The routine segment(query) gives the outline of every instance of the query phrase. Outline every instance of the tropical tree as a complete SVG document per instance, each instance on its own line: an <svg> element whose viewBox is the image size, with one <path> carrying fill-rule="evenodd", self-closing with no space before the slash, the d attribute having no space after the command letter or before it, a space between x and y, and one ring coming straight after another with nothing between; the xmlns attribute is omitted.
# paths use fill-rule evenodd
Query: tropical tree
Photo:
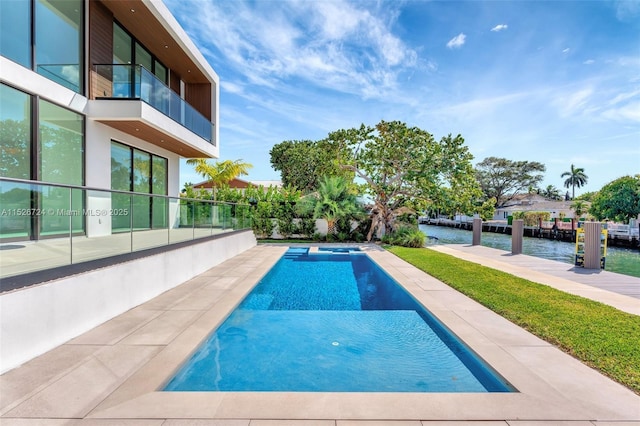
<svg viewBox="0 0 640 426"><path fill-rule="evenodd" d="M200 158L195 159L190 159L185 163L195 166L194 170L205 178L207 181L212 183L213 188L213 200L216 200L216 189L230 182L230 181L239 176L248 174L248 170L253 167L250 163L244 163L241 159L233 161L229 160L221 161L213 163L209 163L206 159Z"/></svg>
<svg viewBox="0 0 640 426"><path fill-rule="evenodd" d="M325 176L320 181L317 191L302 198L298 204L298 212L302 215L307 215L310 211L315 219L326 219L328 227L328 236L332 236L336 234L336 223L342 219L350 219L362 216L363 210L357 200L357 194L355 191L355 186L342 176Z"/></svg>
<svg viewBox="0 0 640 426"><path fill-rule="evenodd" d="M631 219L640 215L640 174L633 176L625 176L606 184L594 197L588 212L598 220L608 219L620 222L627 222Z"/></svg>
<svg viewBox="0 0 640 426"><path fill-rule="evenodd" d="M576 198L575 197L575 188L578 187L579 188L587 184L588 176L584 172L584 168L575 168L573 164L571 164L570 172L569 170L561 174L561 177L567 177L564 183L564 187L568 188L572 188L572 199Z"/></svg>
<svg viewBox="0 0 640 426"><path fill-rule="evenodd" d="M371 240L376 229L380 229L382 235L395 230L395 220L401 208L407 206L422 210L429 205L437 207L444 205L466 213L473 211L475 201L482 195L473 175L472 156L464 145L464 139L459 135L454 138L450 135L437 142L431 134L423 130L398 121L387 122L382 121L374 127L362 125L358 128L336 131L329 134L328 141L348 149L351 153L342 167L351 171L364 182L363 188L374 204L371 215L372 221L366 240Z"/></svg>
<svg viewBox="0 0 640 426"><path fill-rule="evenodd" d="M285 186L293 186L307 193L315 191L318 187L321 179L325 176L343 176L349 180L353 180L353 173L340 167L342 157L349 155L349 152L338 145L322 141L300 140L302 141L284 141L273 146L270 153L272 167L281 173L281 180Z"/></svg>
<svg viewBox="0 0 640 426"><path fill-rule="evenodd" d="M541 193L545 198L552 200L561 200L562 196L559 189L552 185L548 185Z"/></svg>
<svg viewBox="0 0 640 426"><path fill-rule="evenodd" d="M571 210L573 210L575 214L575 218L578 219L584 214L588 212L589 207L588 203L582 200L575 200L570 206Z"/></svg>
<svg viewBox="0 0 640 426"><path fill-rule="evenodd" d="M584 201L591 202L594 197L597 193L597 191L593 191L591 192L586 192L579 195L575 197L575 200L580 200Z"/></svg>
<svg viewBox="0 0 640 426"><path fill-rule="evenodd" d="M514 161L503 158L493 157L488 157L476 165L476 177L486 198L496 198L498 206L502 206L518 194L530 188L534 188L537 193L537 186L542 180L546 168L544 164L538 162L528 161Z"/></svg>

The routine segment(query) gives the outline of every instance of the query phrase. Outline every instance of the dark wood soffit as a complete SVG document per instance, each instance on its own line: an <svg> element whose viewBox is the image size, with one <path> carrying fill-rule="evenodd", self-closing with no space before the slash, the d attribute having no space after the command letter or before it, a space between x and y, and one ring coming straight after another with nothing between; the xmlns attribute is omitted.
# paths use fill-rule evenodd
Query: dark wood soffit
<svg viewBox="0 0 640 426"><path fill-rule="evenodd" d="M181 76L182 80L188 83L210 83L209 81L196 65L182 49L160 22L152 14L140 0L103 0L102 2L113 14L115 19L123 25L138 40L168 67Z"/></svg>
<svg viewBox="0 0 640 426"><path fill-rule="evenodd" d="M177 139L158 130L140 121L125 121L97 120L104 124L128 134L132 135L164 149L175 153L182 157L189 158L212 158L208 154L193 148Z"/></svg>

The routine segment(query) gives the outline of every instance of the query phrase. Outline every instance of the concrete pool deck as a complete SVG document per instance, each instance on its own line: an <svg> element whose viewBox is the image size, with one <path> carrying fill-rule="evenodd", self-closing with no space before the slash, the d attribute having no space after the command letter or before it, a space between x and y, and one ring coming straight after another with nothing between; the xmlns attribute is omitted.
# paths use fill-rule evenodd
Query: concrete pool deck
<svg viewBox="0 0 640 426"><path fill-rule="evenodd" d="M333 426L503 425L581 425L617 426L640 425L640 397L632 392L391 254L374 245L362 246L364 251L517 389L517 393L478 394L410 393L166 392L158 391L196 347L230 312L286 250L286 246L259 245L229 260L0 377L0 425L158 425L274 426L278 425ZM519 273L527 274L527 265L510 265L507 258L496 260L476 247L443 246L441 250L473 260L488 259L498 269L512 268ZM601 290L590 294L593 298L610 297L616 302L636 310L640 305L638 299ZM553 273L529 269L529 280L554 282ZM571 290L590 292L585 284L556 277L557 282Z"/></svg>

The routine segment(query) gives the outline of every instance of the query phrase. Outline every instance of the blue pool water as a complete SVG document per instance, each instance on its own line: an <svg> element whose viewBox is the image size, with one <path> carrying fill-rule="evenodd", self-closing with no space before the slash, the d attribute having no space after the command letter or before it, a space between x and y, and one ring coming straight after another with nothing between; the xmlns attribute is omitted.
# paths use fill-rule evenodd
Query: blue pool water
<svg viewBox="0 0 640 426"><path fill-rule="evenodd" d="M308 254L308 249L295 248L288 251L232 313L201 346L165 387L164 391L312 391L335 392L508 392L514 390L447 330L365 254L342 249L329 252Z"/></svg>

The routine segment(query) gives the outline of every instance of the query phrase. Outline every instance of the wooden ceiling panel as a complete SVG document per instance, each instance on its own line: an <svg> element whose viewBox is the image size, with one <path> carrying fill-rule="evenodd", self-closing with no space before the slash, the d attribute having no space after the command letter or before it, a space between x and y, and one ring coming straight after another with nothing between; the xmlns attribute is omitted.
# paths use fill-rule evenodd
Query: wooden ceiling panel
<svg viewBox="0 0 640 426"><path fill-rule="evenodd" d="M177 154L182 157L189 158L210 158L210 155L194 148L171 136L156 129L140 121L130 120L131 121L109 120L97 120L99 122L146 141L161 148Z"/></svg>
<svg viewBox="0 0 640 426"><path fill-rule="evenodd" d="M123 26L154 55L174 72L179 74L182 80L188 83L209 83L209 81L194 62L182 49L173 37L140 0L103 0L103 4L113 13L115 19Z"/></svg>

